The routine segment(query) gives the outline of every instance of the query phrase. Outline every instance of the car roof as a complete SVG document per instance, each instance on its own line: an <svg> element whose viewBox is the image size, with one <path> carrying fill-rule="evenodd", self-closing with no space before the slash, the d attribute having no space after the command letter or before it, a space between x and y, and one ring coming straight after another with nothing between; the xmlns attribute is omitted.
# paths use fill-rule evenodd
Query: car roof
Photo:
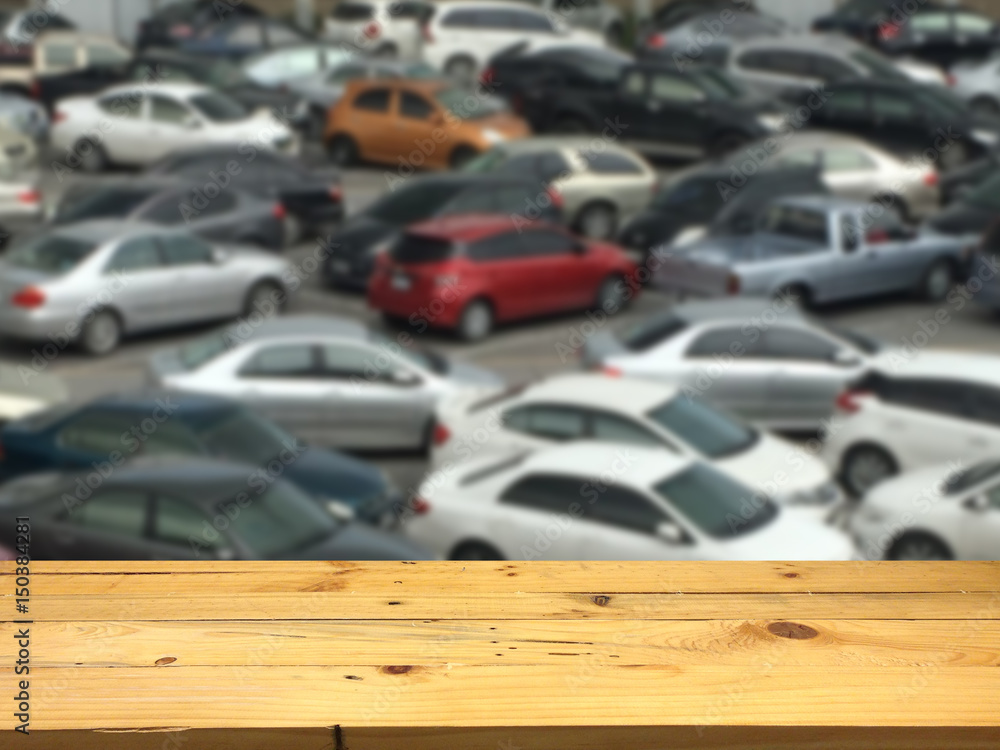
<svg viewBox="0 0 1000 750"><path fill-rule="evenodd" d="M613 377L601 374L573 373L550 377L526 389L521 395L522 399L555 403L581 405L600 410L602 404L614 405L610 410L637 416L645 414L676 396L679 390L677 386L636 379Z"/></svg>
<svg viewBox="0 0 1000 750"><path fill-rule="evenodd" d="M338 316L310 315L292 315L272 318L255 327L248 335L239 335L240 340L255 340L296 336L331 336L367 340L371 339L371 332L361 323L353 319ZM238 325L234 330L241 329Z"/></svg>
<svg viewBox="0 0 1000 750"><path fill-rule="evenodd" d="M598 478L611 473L615 480L631 486L648 487L686 469L695 463L692 459L678 456L662 448L652 448L592 441L576 441L533 452L520 466L519 474L550 473L564 473L572 475Z"/></svg>
<svg viewBox="0 0 1000 750"><path fill-rule="evenodd" d="M770 310L783 320L806 320L801 310L793 306L783 305L777 307L772 300L766 298L744 297L732 297L707 300L697 300L678 304L660 314L664 319L679 318L692 324L705 323L735 319L746 320L761 316L764 312Z"/></svg>
<svg viewBox="0 0 1000 750"><path fill-rule="evenodd" d="M792 206L812 210L825 212L830 211L843 211L864 210L872 204L863 201L835 196L819 195L809 195L805 196L790 196L779 198L774 205Z"/></svg>
<svg viewBox="0 0 1000 750"><path fill-rule="evenodd" d="M833 33L795 33L777 36L749 38L733 44L733 48L741 51L750 49L769 48L786 50L790 49L814 52L818 51L829 52L846 52L865 48L854 40L841 34Z"/></svg>
<svg viewBox="0 0 1000 750"><path fill-rule="evenodd" d="M471 213L432 219L409 227L408 233L467 242L473 242L512 230L515 226L510 215L505 214ZM549 226L541 222L526 221L516 223L519 230L532 225Z"/></svg>
<svg viewBox="0 0 1000 750"><path fill-rule="evenodd" d="M896 350L890 349L872 362L872 367L882 374L894 379L937 379L975 383L995 387L1000 386L1000 357L983 353L943 350L923 351L914 357L905 357Z"/></svg>
<svg viewBox="0 0 1000 750"><path fill-rule="evenodd" d="M596 141L601 143L600 148L601 152L610 150L635 154L632 150L620 144L607 142L598 137L582 135L548 135L533 135L527 138L522 138L503 143L500 148L510 154L524 154L551 150L568 151L593 148Z"/></svg>
<svg viewBox="0 0 1000 750"><path fill-rule="evenodd" d="M247 477L252 476L257 469L248 465L196 456L163 456L136 457L117 468L112 476L105 480L106 486L129 484L147 485L151 488L169 495L173 491L184 493L183 498L202 506L211 506L220 500L232 497L248 490Z"/></svg>
<svg viewBox="0 0 1000 750"><path fill-rule="evenodd" d="M56 226L48 230L52 235L67 236L99 244L104 244L111 241L127 239L138 235L155 234L169 234L184 231L149 222L134 220L110 219L95 219L85 221Z"/></svg>

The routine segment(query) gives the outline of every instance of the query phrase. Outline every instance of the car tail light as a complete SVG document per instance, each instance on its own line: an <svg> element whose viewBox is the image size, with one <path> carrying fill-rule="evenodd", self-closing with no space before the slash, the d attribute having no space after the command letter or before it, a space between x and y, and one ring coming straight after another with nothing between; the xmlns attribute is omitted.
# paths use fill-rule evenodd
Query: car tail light
<svg viewBox="0 0 1000 750"><path fill-rule="evenodd" d="M485 69L480 75L479 80L480 85L488 88L492 87L495 74L494 68L491 66Z"/></svg>
<svg viewBox="0 0 1000 750"><path fill-rule="evenodd" d="M378 38L381 34L381 27L378 22L373 21L366 25L363 30L363 34L366 39L373 40Z"/></svg>
<svg viewBox="0 0 1000 750"><path fill-rule="evenodd" d="M36 287L28 286L17 292L11 299L11 304L17 307L21 307L27 309L34 309L40 307L45 304L46 298L44 292Z"/></svg>
<svg viewBox="0 0 1000 750"><path fill-rule="evenodd" d="M857 412L861 409L861 405L859 399L869 394L863 391L845 391L839 395L835 403L836 409L842 412L852 414Z"/></svg>
<svg viewBox="0 0 1000 750"><path fill-rule="evenodd" d="M565 205L564 199L559 191L552 187L548 187L546 192L550 199L552 206L559 209L563 209Z"/></svg>
<svg viewBox="0 0 1000 750"><path fill-rule="evenodd" d="M623 377L624 373L621 369L609 366L602 366L600 369L601 374L606 376L615 378L619 378Z"/></svg>
<svg viewBox="0 0 1000 750"><path fill-rule="evenodd" d="M923 182L925 186L932 187L937 187L939 184L939 176L937 172L931 169L924 177Z"/></svg>
<svg viewBox="0 0 1000 750"><path fill-rule="evenodd" d="M740 293L741 287L741 282L740 277L734 274L730 274L727 278L726 287L726 293L729 295L736 295Z"/></svg>
<svg viewBox="0 0 1000 750"><path fill-rule="evenodd" d="M451 431L445 426L439 423L436 423L433 430L432 441L435 446L442 446L450 440L451 436Z"/></svg>
<svg viewBox="0 0 1000 750"><path fill-rule="evenodd" d="M428 43L432 43L435 41L432 32L431 32L429 24L425 23L421 25L421 34L424 42Z"/></svg>
<svg viewBox="0 0 1000 750"><path fill-rule="evenodd" d="M884 41L891 40L899 36L901 30L900 26L894 23L885 22L880 25L878 34L880 39Z"/></svg>
<svg viewBox="0 0 1000 750"><path fill-rule="evenodd" d="M410 508L416 515L424 515L431 511L431 505L427 500L419 496L415 496L411 499Z"/></svg>
<svg viewBox="0 0 1000 750"><path fill-rule="evenodd" d="M946 83L949 87L953 87L956 85L957 81L956 77L953 74L949 73L946 76Z"/></svg>
<svg viewBox="0 0 1000 750"><path fill-rule="evenodd" d="M334 185L329 188L328 194L331 200L337 203L342 202L343 198L343 189L341 185Z"/></svg>
<svg viewBox="0 0 1000 750"><path fill-rule="evenodd" d="M653 49L660 49L667 46L667 37L661 33L653 33L646 39L646 47Z"/></svg>
<svg viewBox="0 0 1000 750"><path fill-rule="evenodd" d="M272 209L272 215L276 220L282 221L286 219L287 215L287 211L284 205L280 202L275 204Z"/></svg>
<svg viewBox="0 0 1000 750"><path fill-rule="evenodd" d="M65 111L61 110L56 110L53 115L52 122L55 123L66 121L69 118Z"/></svg>
<svg viewBox="0 0 1000 750"><path fill-rule="evenodd" d="M25 204L38 204L41 200L41 195L39 191L33 189L19 192L17 195L18 202Z"/></svg>
<svg viewBox="0 0 1000 750"><path fill-rule="evenodd" d="M872 230L866 234L866 243L871 245L876 244L881 244L889 241L889 234L884 230Z"/></svg>

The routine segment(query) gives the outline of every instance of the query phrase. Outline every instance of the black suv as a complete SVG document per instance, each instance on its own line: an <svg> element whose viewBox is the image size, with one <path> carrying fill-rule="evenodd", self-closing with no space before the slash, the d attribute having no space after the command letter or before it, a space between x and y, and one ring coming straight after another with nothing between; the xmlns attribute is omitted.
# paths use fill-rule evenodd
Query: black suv
<svg viewBox="0 0 1000 750"><path fill-rule="evenodd" d="M528 120L536 132L592 133L623 142L649 155L694 158L725 153L749 141L773 134L780 126L780 111L774 104L754 98L719 69L697 66L681 71L671 63L639 62L614 51L585 47L561 46L531 51L518 47L494 57L481 80L485 87L508 100L513 108Z"/></svg>

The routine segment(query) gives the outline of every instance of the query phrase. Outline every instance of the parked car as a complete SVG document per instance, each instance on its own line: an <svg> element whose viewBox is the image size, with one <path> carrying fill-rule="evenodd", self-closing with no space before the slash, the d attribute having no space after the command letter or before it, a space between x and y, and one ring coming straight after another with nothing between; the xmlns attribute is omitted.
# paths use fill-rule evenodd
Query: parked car
<svg viewBox="0 0 1000 750"><path fill-rule="evenodd" d="M1000 464L993 458L958 470L951 466L930 466L883 483L867 494L850 520L850 529L866 559L915 560L996 560L1000 557Z"/></svg>
<svg viewBox="0 0 1000 750"><path fill-rule="evenodd" d="M811 110L807 127L829 130L862 138L903 157L932 158L941 170L949 170L986 154L1000 144L1000 119L978 114L947 89L908 82L857 80L828 84L824 90L829 99L821 106ZM807 106L810 95L804 95L791 103Z"/></svg>
<svg viewBox="0 0 1000 750"><path fill-rule="evenodd" d="M994 117L1000 116L1000 55L995 54L981 60L969 60L956 63L951 69L952 89L955 95L966 101L974 112Z"/></svg>
<svg viewBox="0 0 1000 750"><path fill-rule="evenodd" d="M371 81L354 81L346 87L344 95L329 112L324 138L329 158L335 165L346 166L361 160L413 168L455 168L498 143L526 136L531 132L525 122L507 110L501 100L474 96L445 82L418 80L387 79Z"/></svg>
<svg viewBox="0 0 1000 750"><path fill-rule="evenodd" d="M200 85L163 83L147 93L133 84L114 87L94 96L73 97L59 102L51 133L52 147L77 157L81 170L98 173L111 164L134 165L149 165L175 151L210 145L240 147L245 158L259 151L271 150L287 154L298 154L300 143L291 130L271 113L252 113L230 97ZM111 122L111 130L107 135L101 128Z"/></svg>
<svg viewBox="0 0 1000 750"><path fill-rule="evenodd" d="M834 512L843 495L822 461L782 439L744 423L697 398L688 397L677 386L594 374L572 374L553 377L535 384L506 391L488 398L467 394L452 395L438 406L431 469L450 471L469 457L508 452L540 451L564 442L586 440L662 449L673 456L705 462L740 483L764 493L780 505L810 513L822 522ZM490 433L490 440L474 455L470 448L471 436L484 429Z"/></svg>
<svg viewBox="0 0 1000 750"><path fill-rule="evenodd" d="M119 220L129 222L144 222L183 229L209 241L250 246L273 251L281 250L285 241L285 210L282 204L266 200L241 190L228 189L211 198L203 195L204 184L165 177L132 177L95 186L79 184L69 187L54 206L47 220L53 225L65 225L94 220Z"/></svg>
<svg viewBox="0 0 1000 750"><path fill-rule="evenodd" d="M843 0L832 12L815 19L812 27L814 32L839 32L866 44L873 44L877 42L880 30L886 23L893 23L891 18L899 0ZM935 0L922 0L920 7L937 10L949 7L950 0L942 2Z"/></svg>
<svg viewBox="0 0 1000 750"><path fill-rule="evenodd" d="M951 461L963 464L995 458L1000 452L1000 359L992 355L958 352L925 351L904 360L885 355L870 362L864 374L851 381L837 399L836 430L830 430L824 441L823 456L831 470L837 472L846 489L860 496L888 477Z"/></svg>
<svg viewBox="0 0 1000 750"><path fill-rule="evenodd" d="M560 194L545 192L549 189L529 174L515 175L449 172L422 175L411 178L350 218L330 236L330 256L324 268L326 281L332 288L366 290L375 267L376 256L390 246L408 226L435 218L471 213L504 214L529 220L540 219L554 223L565 223Z"/></svg>
<svg viewBox="0 0 1000 750"><path fill-rule="evenodd" d="M159 6L150 17L139 24L136 48L140 50L153 46L174 46L192 38L203 28L217 22L220 17L217 0L178 0ZM255 5L245 0L225 6L225 17L246 18L262 18L265 13Z"/></svg>
<svg viewBox="0 0 1000 750"><path fill-rule="evenodd" d="M280 203L285 212L286 244L294 242L305 232L326 232L330 225L340 221L344 215L344 194L340 174L326 169L311 169L299 160L273 150L259 150L247 144L220 144L175 151L149 167L146 174L150 176L167 176L210 184L226 180L235 188Z"/></svg>
<svg viewBox="0 0 1000 750"><path fill-rule="evenodd" d="M121 64L131 56L130 51L114 38L106 35L69 30L57 31L46 30L17 59L4 61L0 60L0 87L7 91L29 96L38 93L48 76L62 74L92 66L112 66Z"/></svg>
<svg viewBox="0 0 1000 750"><path fill-rule="evenodd" d="M38 144L47 141L50 124L48 115L44 108L26 97L16 93L0 91L0 128L16 132L29 137Z"/></svg>
<svg viewBox="0 0 1000 750"><path fill-rule="evenodd" d="M774 103L748 97L721 72L697 66L682 70L672 64L641 61L637 64L618 52L567 46L549 46L534 52L513 50L493 58L484 76L484 85L491 84L524 116L536 132L589 133L615 139L647 155L697 158L710 154L724 154L751 140L775 134L782 123L781 111Z"/></svg>
<svg viewBox="0 0 1000 750"><path fill-rule="evenodd" d="M981 236L1000 219L1000 177L991 177L956 199L946 207L929 219L928 226L938 233L964 237L973 239Z"/></svg>
<svg viewBox="0 0 1000 750"><path fill-rule="evenodd" d="M508 215L468 214L433 220L409 228L386 252L378 256L368 292L369 305L389 318L404 319L420 331L432 326L455 330L467 342L485 338L497 324L594 306L610 314L619 310L639 292L634 285L635 265L618 246L577 239L562 227L538 222L514 222Z"/></svg>
<svg viewBox="0 0 1000 750"><path fill-rule="evenodd" d="M47 471L98 471L107 464L115 472L138 458L171 455L230 461L254 468L243 475L244 490L256 489L281 475L326 507L332 501L345 508L331 508L338 513L346 508L368 522L388 524L393 504L401 497L382 472L367 463L347 455L304 444L266 418L229 398L171 391L147 390L114 394L85 402L69 402L6 424L0 432L5 457L0 461L0 476L5 480ZM270 466L275 461L280 471Z"/></svg>
<svg viewBox="0 0 1000 750"><path fill-rule="evenodd" d="M41 219L44 209L39 184L41 179L38 148L31 137L0 127L0 248L5 247L12 236L32 227Z"/></svg>
<svg viewBox="0 0 1000 750"><path fill-rule="evenodd" d="M660 29L669 29L677 27L695 17L710 13L721 14L726 11L750 14L759 12L755 2L751 0L739 0L738 4L732 0L674 0L656 7L644 25Z"/></svg>
<svg viewBox="0 0 1000 750"><path fill-rule="evenodd" d="M942 196L942 203L946 206L961 198L1000 170L1000 148L992 148L977 158L973 158L962 164L941 173L940 178L940 188Z"/></svg>
<svg viewBox="0 0 1000 750"><path fill-rule="evenodd" d="M423 23L434 12L432 4L421 0L342 0L335 4L324 21L323 36L331 41L361 50L369 55L380 58L418 60L422 57L423 35Z"/></svg>
<svg viewBox="0 0 1000 750"><path fill-rule="evenodd" d="M587 30L600 34L608 46L621 47L626 43L625 19L620 8L606 0L523 0L571 27Z"/></svg>
<svg viewBox="0 0 1000 750"><path fill-rule="evenodd" d="M670 23L666 26L659 26L655 21L645 26L637 45L636 55L651 58L666 58L672 63L676 59L692 64L696 63L720 65L725 63L729 49L734 42L747 39L780 37L789 33L787 26L781 19L761 13L740 11L731 1L728 8L701 13L680 22ZM706 40L706 32L710 41L707 45L702 43ZM730 14L723 20L724 13Z"/></svg>
<svg viewBox="0 0 1000 750"><path fill-rule="evenodd" d="M789 291L807 306L905 291L913 292L934 303L944 300L954 284L967 278L971 251L967 242L906 227L892 207L817 196L781 199L768 208L754 234L725 238L710 238L662 253L654 282L661 289L690 294L773 296Z"/></svg>
<svg viewBox="0 0 1000 750"><path fill-rule="evenodd" d="M881 81L892 83L931 83L944 85L948 80L940 69L912 60L893 60L848 38L833 34L807 34L738 41L715 53L710 62L723 67L735 79L759 95L771 97L784 96L797 93L812 95L825 85L854 80Z"/></svg>
<svg viewBox="0 0 1000 750"><path fill-rule="evenodd" d="M499 174L536 179L541 186L547 186L560 196L564 212L571 227L584 236L595 239L609 239L615 236L618 226L636 215L649 203L658 183L656 172L642 156L628 148L612 143L602 143L596 148L592 137L543 136L515 141L499 145L464 166L464 171L472 173Z"/></svg>
<svg viewBox="0 0 1000 750"><path fill-rule="evenodd" d="M561 20L543 11L512 0L446 0L435 4L435 12L425 25L424 59L436 68L463 82L473 80L495 54L515 45L535 46L564 41L593 46L604 46L602 35L587 30L572 29Z"/></svg>
<svg viewBox="0 0 1000 750"><path fill-rule="evenodd" d="M818 167L803 165L779 165L769 162L749 177L741 187L731 192L725 189L733 178L733 164L724 160L692 166L679 172L660 185L650 204L621 229L617 241L626 247L640 250L649 257L657 247L685 245L708 236L744 235L753 231L759 223L759 218L768 205L785 196L822 195L831 193ZM738 150L736 160L745 152Z"/></svg>
<svg viewBox="0 0 1000 750"><path fill-rule="evenodd" d="M504 382L491 372L414 347L403 347L352 320L334 317L298 316L269 321L255 328L249 337L228 336L224 333L155 355L150 362L150 377L160 386L181 391L234 396L311 444L321 443L349 449L428 449L435 404L446 395L500 386Z"/></svg>
<svg viewBox="0 0 1000 750"><path fill-rule="evenodd" d="M20 480L0 488L0 513L9 525L19 514L32 516L32 559L49 560L426 560L434 557L401 536L351 522L340 521L316 506L306 494L281 477L258 491L247 487L247 477L258 471L253 465L170 456L140 460L116 470L91 495L77 498L79 475L72 471L52 472ZM216 520L222 516L228 520L224 525Z"/></svg>
<svg viewBox="0 0 1000 750"><path fill-rule="evenodd" d="M962 61L982 59L991 55L1000 48L1000 26L994 18L957 6L950 7L920 8L916 13L894 14L893 18L882 23L873 41L877 48L891 56L907 55L947 69Z"/></svg>
<svg viewBox="0 0 1000 750"><path fill-rule="evenodd" d="M310 76L330 70L346 60L353 59L354 53L350 50L328 42L306 43L264 51L243 60L242 67L245 74L259 85L274 88L287 85L301 77Z"/></svg>
<svg viewBox="0 0 1000 750"><path fill-rule="evenodd" d="M193 29L189 35L180 37L175 36L170 39L170 45L186 52L235 60L242 60L272 49L314 42L313 38L294 26L269 16L244 16L228 14L221 19L217 17L211 22Z"/></svg>
<svg viewBox="0 0 1000 750"><path fill-rule="evenodd" d="M105 355L116 349L124 335L237 316L245 312L281 310L280 299L293 289L286 288L288 278L295 278L287 262L263 251L215 246L182 232L147 223L104 220L55 227L25 237L15 242L0 260L0 335L29 341L60 342L63 348L73 342L91 355Z"/></svg>
<svg viewBox="0 0 1000 750"><path fill-rule="evenodd" d="M769 164L819 166L824 183L834 195L848 199L889 202L906 221L916 221L932 215L939 209L941 202L938 173L934 163L906 160L859 138L829 131L810 129L795 134L794 138L780 139L778 143L756 142L732 154L729 163L740 174L739 167L756 156ZM727 184L733 180L731 173Z"/></svg>
<svg viewBox="0 0 1000 750"><path fill-rule="evenodd" d="M606 329L588 338L581 352L581 366L621 377L650 379L683 386L685 393L699 395L723 409L769 429L787 431L815 431L833 414L835 402L845 385L861 376L870 360L886 350L882 343L848 330L834 328L802 312L793 300L735 299L685 302L649 317L622 333Z"/></svg>
<svg viewBox="0 0 1000 750"><path fill-rule="evenodd" d="M411 539L445 557L460 560L544 559L568 560L849 560L856 554L847 535L813 520L807 515L784 511L774 502L705 463L673 455L664 450L599 443L574 443L535 453L476 460L445 476L433 475L418 491L427 508L406 523L405 532ZM546 526L566 518L558 533L545 535ZM544 549L539 548L538 533L546 540Z"/></svg>
<svg viewBox="0 0 1000 750"><path fill-rule="evenodd" d="M64 381L57 377L43 372L33 372L30 378L23 377L16 367L9 365L0 365L0 429L9 422L16 421L54 406L69 399L69 391Z"/></svg>

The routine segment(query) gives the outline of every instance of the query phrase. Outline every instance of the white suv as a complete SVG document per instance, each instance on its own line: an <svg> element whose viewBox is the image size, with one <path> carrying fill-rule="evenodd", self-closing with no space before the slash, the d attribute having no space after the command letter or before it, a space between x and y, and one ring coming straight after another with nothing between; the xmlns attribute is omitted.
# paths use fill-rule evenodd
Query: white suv
<svg viewBox="0 0 1000 750"><path fill-rule="evenodd" d="M433 12L430 3L414 0L342 0L333 7L324 24L324 38L354 48L378 57L411 60L420 59L422 54L422 23Z"/></svg>
<svg viewBox="0 0 1000 750"><path fill-rule="evenodd" d="M460 80L469 81L484 68L491 57L504 50L519 44L526 44L530 47L558 40L604 46L604 41L600 33L579 29L570 29L559 16L526 6L523 2L497 1L447 0L436 5L436 10L424 29L424 59L431 65Z"/></svg>
<svg viewBox="0 0 1000 750"><path fill-rule="evenodd" d="M888 360L876 363L872 369L839 397L835 416L826 431L823 455L829 466L838 473L846 489L860 496L886 478L931 465L952 462L970 464L976 461L1000 456L1000 358L984 355L936 352L925 352L908 361Z"/></svg>

